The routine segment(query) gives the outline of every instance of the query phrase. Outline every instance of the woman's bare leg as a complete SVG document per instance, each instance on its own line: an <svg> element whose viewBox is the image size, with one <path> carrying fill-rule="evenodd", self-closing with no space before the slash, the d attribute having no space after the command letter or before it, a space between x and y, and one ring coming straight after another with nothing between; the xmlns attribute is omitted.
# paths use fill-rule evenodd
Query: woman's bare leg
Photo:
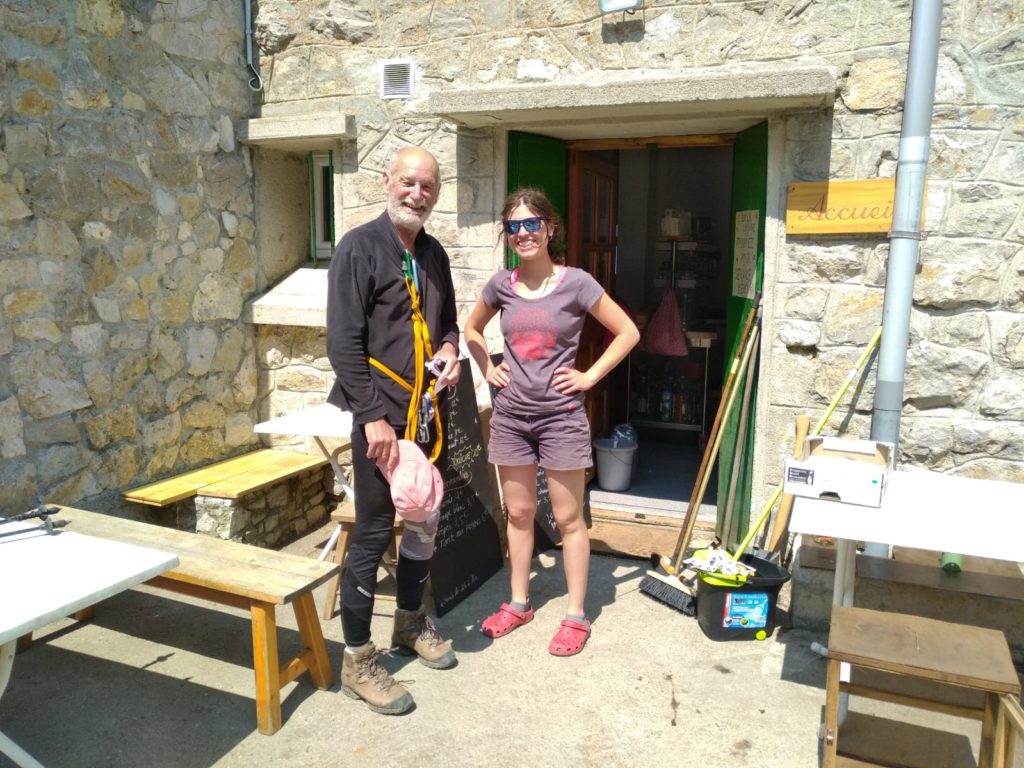
<svg viewBox="0 0 1024 768"><path fill-rule="evenodd" d="M568 596L567 615L585 615L584 606L588 583L590 550L589 534L582 514L583 504L585 470L551 470L545 469L553 515L562 536L562 549Z"/></svg>
<svg viewBox="0 0 1024 768"><path fill-rule="evenodd" d="M521 466L499 466L498 471L508 517L507 531L511 593L512 602L528 603L529 584L534 543L534 520L537 504L536 494L537 466L533 464Z"/></svg>

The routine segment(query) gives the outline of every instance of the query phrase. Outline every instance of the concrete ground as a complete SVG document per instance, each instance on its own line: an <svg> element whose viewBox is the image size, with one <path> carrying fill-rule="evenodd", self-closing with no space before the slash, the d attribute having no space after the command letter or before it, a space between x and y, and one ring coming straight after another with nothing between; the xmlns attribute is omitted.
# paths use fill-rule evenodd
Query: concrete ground
<svg viewBox="0 0 1024 768"><path fill-rule="evenodd" d="M304 677L284 688L283 729L269 737L256 731L249 619L247 613L142 586L101 604L93 623L60 622L37 636L32 648L17 656L9 689L0 703L0 729L48 767L224 768L401 765L452 768L463 766L623 766L654 765L790 767L819 765L818 729L824 702L825 660L810 650L810 642L827 640L821 633L782 628L766 641L713 642L703 635L697 622L638 591L647 564L640 560L599 555L593 558L587 608L595 628L584 653L572 658L552 658L546 649L564 611L564 587L559 552L539 556L532 587L536 621L496 641L479 633L480 621L507 598L507 575L502 571L437 622L460 654L457 668L437 672L401 656L388 657L387 665L414 693L416 708L404 717L378 716L333 688L319 692ZM949 765L974 765L965 750L977 748L977 723L869 702L857 702L854 708L911 719L956 735L961 751L948 753ZM373 631L378 646L390 641L392 601L378 601ZM342 650L338 616L323 624L336 681ZM287 609L278 615L282 655L298 643L293 614ZM311 555L329 532L328 528L288 548ZM0 754L1 768L13 765Z"/></svg>

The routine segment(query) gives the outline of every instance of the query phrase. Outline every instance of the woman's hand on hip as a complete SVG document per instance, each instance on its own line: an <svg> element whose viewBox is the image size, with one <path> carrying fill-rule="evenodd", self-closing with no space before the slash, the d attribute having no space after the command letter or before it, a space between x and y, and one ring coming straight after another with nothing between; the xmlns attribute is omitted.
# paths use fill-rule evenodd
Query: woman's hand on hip
<svg viewBox="0 0 1024 768"><path fill-rule="evenodd" d="M503 362L495 366L491 366L487 372L485 377L487 382L491 385L500 389L506 387L510 382L510 374L511 368L507 363Z"/></svg>
<svg viewBox="0 0 1024 768"><path fill-rule="evenodd" d="M555 370L552 382L555 389L562 394L569 394L582 391L585 392L592 388L596 383L588 374L569 367L560 367Z"/></svg>

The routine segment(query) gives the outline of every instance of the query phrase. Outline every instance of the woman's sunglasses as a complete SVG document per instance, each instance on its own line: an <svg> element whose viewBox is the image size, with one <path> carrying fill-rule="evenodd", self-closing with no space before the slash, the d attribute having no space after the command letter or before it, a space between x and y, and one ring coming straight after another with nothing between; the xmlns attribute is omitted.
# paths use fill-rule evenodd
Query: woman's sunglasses
<svg viewBox="0 0 1024 768"><path fill-rule="evenodd" d="M521 226L527 233L537 233L541 228L543 223L547 219L544 217L532 217L520 220L508 220L504 221L504 229L510 235L515 235L519 233Z"/></svg>

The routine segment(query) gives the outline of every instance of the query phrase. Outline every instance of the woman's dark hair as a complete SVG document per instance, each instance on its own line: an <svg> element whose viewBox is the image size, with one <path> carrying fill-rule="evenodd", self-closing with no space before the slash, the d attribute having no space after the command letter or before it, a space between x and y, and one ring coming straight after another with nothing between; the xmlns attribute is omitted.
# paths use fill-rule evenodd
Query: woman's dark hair
<svg viewBox="0 0 1024 768"><path fill-rule="evenodd" d="M563 264L565 257L564 226L561 218L554 206L542 190L534 188L522 187L507 195L502 208L501 217L503 222L507 220L512 211L520 205L524 205L541 217L552 223L554 228L548 247L549 253L554 261ZM507 235L503 230L503 234L508 246Z"/></svg>

